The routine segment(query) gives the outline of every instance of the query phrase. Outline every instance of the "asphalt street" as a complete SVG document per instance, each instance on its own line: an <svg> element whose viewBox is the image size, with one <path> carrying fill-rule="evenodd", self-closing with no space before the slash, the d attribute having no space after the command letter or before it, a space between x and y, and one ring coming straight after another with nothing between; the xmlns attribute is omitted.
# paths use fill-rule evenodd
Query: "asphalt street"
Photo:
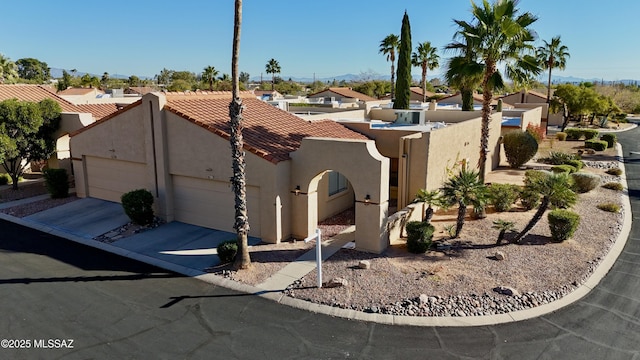
<svg viewBox="0 0 640 360"><path fill-rule="evenodd" d="M352 321L293 309L259 297L239 293L185 277L4 221L0 222L0 339L8 339L0 350L0 359L352 359L640 359L640 171L640 155L629 155L631 151L639 151L640 129L617 134L623 144L634 223L627 245L613 268L596 289L577 302L554 313L526 321L493 326L456 328L404 327Z"/></svg>

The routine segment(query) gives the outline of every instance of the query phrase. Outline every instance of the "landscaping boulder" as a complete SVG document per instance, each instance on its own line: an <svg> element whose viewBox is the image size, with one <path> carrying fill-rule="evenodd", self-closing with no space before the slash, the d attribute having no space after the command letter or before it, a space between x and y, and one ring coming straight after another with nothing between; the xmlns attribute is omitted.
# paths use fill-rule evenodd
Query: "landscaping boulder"
<svg viewBox="0 0 640 360"><path fill-rule="evenodd" d="M360 262L359 260L358 267L360 269L370 269L371 265L370 261L368 260L361 260Z"/></svg>
<svg viewBox="0 0 640 360"><path fill-rule="evenodd" d="M496 251L495 255L496 260L505 260L506 258L506 254L504 252L500 251Z"/></svg>
<svg viewBox="0 0 640 360"><path fill-rule="evenodd" d="M510 287L502 286L500 286L493 289L496 292L503 295L510 296L519 296L521 295L518 290L515 289Z"/></svg>
<svg viewBox="0 0 640 360"><path fill-rule="evenodd" d="M330 288L348 286L348 281L345 279L338 277L337 277L328 281L323 284L323 287Z"/></svg>

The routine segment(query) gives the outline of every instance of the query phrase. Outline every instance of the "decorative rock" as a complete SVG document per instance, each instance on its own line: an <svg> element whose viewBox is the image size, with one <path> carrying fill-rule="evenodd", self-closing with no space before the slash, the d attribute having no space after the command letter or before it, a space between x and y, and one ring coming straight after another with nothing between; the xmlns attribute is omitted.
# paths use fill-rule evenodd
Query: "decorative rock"
<svg viewBox="0 0 640 360"><path fill-rule="evenodd" d="M323 284L323 287L329 288L338 287L348 286L348 281L345 279L338 277L337 277L328 281Z"/></svg>
<svg viewBox="0 0 640 360"><path fill-rule="evenodd" d="M428 302L429 302L429 298L426 294L422 294L419 296L419 300L420 304L424 304Z"/></svg>
<svg viewBox="0 0 640 360"><path fill-rule="evenodd" d="M500 261L505 259L506 257L505 253L501 251L496 251L495 255L494 255L497 260L501 260Z"/></svg>
<svg viewBox="0 0 640 360"><path fill-rule="evenodd" d="M358 268L363 269L370 269L371 265L370 261L368 260L360 260L358 264Z"/></svg>
<svg viewBox="0 0 640 360"><path fill-rule="evenodd" d="M520 296L520 294L517 290L510 287L500 286L493 289L497 293L509 296Z"/></svg>

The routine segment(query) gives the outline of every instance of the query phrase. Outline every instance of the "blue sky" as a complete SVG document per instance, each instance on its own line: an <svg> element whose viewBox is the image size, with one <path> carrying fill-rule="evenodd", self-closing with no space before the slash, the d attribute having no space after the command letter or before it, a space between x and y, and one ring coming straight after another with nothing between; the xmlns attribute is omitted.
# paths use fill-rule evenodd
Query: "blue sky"
<svg viewBox="0 0 640 360"><path fill-rule="evenodd" d="M103 1L69 0L22 0L3 2L3 14L0 23L0 53L14 60L30 56L46 62L50 67L71 69L96 74L104 73L145 76L154 76L163 68L201 72L205 66L212 65L222 73L230 73L231 47L233 28L233 0L184 0L180 1L116 0ZM266 1L244 0L240 60L240 70L258 78L270 58L278 59L284 77L329 77L350 73L356 75L369 72L385 75L390 72L390 67L384 56L378 53L379 42L390 33L399 34L404 11L409 12L414 48L418 42L429 41L440 49L451 41L456 28L452 19L470 20L470 0L429 1L425 0L344 0L340 1L276 0ZM591 0L521 0L519 6L522 11L529 11L540 18L533 26L540 39L549 40L559 34L571 55L565 71L554 71L554 75L611 80L640 79L640 49L637 38L640 0L613 0L606 2ZM441 74L448 54L440 52L441 67L431 72L429 76ZM419 77L420 69L414 69L414 75Z"/></svg>

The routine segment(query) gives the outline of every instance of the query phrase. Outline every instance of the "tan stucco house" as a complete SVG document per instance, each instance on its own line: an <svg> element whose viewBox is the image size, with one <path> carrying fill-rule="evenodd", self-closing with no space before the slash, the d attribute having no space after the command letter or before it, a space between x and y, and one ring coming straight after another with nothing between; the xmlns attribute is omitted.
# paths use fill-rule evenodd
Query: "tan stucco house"
<svg viewBox="0 0 640 360"><path fill-rule="evenodd" d="M123 193L140 188L150 189L155 198L156 213L168 221L178 221L222 230L233 231L234 202L229 180L232 176L228 124L230 92L192 93L150 93L118 112L72 134L71 145L77 195L119 202ZM356 215L355 239L357 249L381 253L389 243L385 231L389 190L389 159L381 155L372 139L333 121L309 122L257 99L253 93L245 92L242 96L244 106L244 131L249 221L251 226L250 234L268 242L276 243L291 237L303 238L313 234L320 220L354 206Z"/></svg>
<svg viewBox="0 0 640 360"><path fill-rule="evenodd" d="M324 99L325 103L330 102L331 99L340 103L352 103L374 101L379 100L362 93L356 91L351 88L347 87L331 87L329 88L306 96L310 99Z"/></svg>

